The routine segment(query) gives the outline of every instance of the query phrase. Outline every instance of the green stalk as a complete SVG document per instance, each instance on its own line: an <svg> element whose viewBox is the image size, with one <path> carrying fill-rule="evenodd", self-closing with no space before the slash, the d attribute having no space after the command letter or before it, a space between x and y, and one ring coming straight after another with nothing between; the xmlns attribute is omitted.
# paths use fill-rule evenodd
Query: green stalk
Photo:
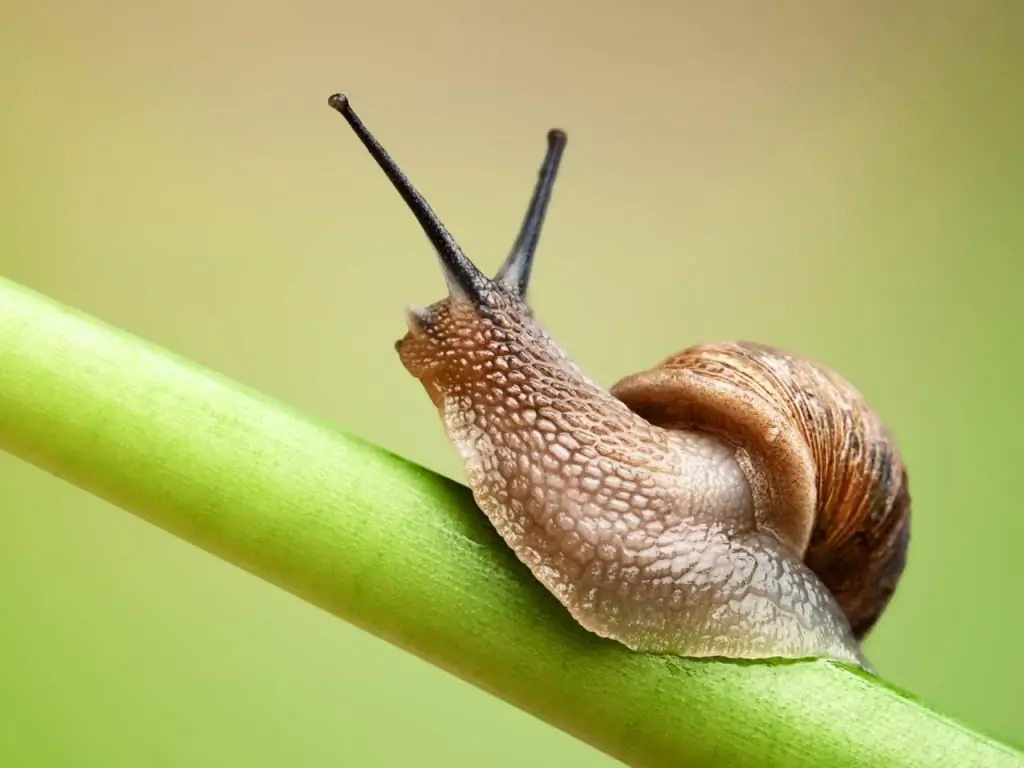
<svg viewBox="0 0 1024 768"><path fill-rule="evenodd" d="M0 278L0 447L441 667L634 766L1023 766L1024 756L927 709L876 679L828 662L739 664L638 654L582 631L506 549L463 487L147 343Z"/></svg>

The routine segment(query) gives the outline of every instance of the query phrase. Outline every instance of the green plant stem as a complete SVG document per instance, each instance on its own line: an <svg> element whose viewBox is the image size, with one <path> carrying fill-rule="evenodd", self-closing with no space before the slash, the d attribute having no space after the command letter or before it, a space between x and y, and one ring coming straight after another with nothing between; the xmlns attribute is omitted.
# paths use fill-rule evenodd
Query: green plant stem
<svg viewBox="0 0 1024 768"><path fill-rule="evenodd" d="M140 340L0 278L0 446L5 449L445 669L634 766L1022 766L1023 756L923 707L879 681L829 662L739 664L638 654L582 631L505 548L463 487Z"/></svg>

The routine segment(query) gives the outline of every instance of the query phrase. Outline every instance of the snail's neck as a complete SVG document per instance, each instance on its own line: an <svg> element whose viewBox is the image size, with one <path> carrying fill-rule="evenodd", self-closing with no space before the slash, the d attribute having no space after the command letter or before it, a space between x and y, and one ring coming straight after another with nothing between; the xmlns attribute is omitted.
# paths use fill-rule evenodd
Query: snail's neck
<svg viewBox="0 0 1024 768"><path fill-rule="evenodd" d="M546 466L541 460L552 451L555 458L569 454L584 458L603 458L606 466L625 464L652 472L671 472L670 433L644 420L587 376L546 332L531 322L510 340L486 350L488 357L477 357L478 363L448 386L441 407L446 427L467 460L473 461L475 453L507 450L537 458L539 470Z"/></svg>

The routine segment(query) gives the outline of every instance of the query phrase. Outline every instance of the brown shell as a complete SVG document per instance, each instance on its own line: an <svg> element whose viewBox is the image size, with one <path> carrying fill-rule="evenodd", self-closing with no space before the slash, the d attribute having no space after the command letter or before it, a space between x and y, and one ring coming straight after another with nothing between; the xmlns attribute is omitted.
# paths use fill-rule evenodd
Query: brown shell
<svg viewBox="0 0 1024 768"><path fill-rule="evenodd" d="M857 390L830 369L763 345L735 342L692 346L652 369L623 379L610 392L647 420L664 428L693 428L712 432L735 444L751 478L759 525L773 531L797 552L834 595L858 640L864 637L884 610L904 568L909 540L910 503L906 470L890 434Z"/></svg>

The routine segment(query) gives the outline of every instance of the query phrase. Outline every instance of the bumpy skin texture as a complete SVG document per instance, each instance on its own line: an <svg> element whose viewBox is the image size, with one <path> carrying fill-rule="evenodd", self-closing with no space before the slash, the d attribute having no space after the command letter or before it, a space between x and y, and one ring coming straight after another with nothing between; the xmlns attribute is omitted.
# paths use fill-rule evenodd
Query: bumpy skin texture
<svg viewBox="0 0 1024 768"><path fill-rule="evenodd" d="M396 345L405 367L421 381L442 416L448 436L460 452L477 503L515 553L585 628L638 650L739 658L823 656L864 665L859 646L837 601L801 557L813 535L816 489L811 446L778 477L763 483L756 474L764 468L747 448L704 429L657 427L585 376L534 320L521 300L497 285L479 304L454 298L409 315L410 333ZM760 505L785 502L778 494L791 492L802 500L776 528Z"/></svg>

